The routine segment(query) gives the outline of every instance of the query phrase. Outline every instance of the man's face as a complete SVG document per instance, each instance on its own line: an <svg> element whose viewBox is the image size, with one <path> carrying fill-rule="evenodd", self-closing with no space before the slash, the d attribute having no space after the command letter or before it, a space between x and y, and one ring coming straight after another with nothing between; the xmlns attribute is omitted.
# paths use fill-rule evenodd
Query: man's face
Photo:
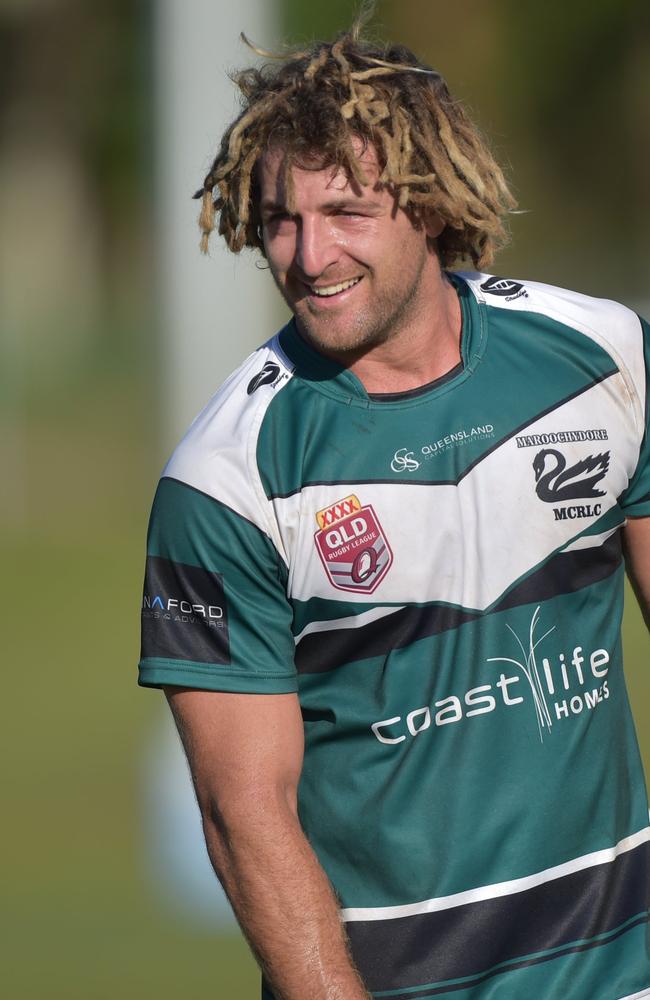
<svg viewBox="0 0 650 1000"><path fill-rule="evenodd" d="M268 150L259 163L260 205L265 252L277 286L296 317L300 332L323 353L344 359L348 352L364 351L383 343L402 330L427 307L424 275L439 270L438 260L426 237L439 235L443 225L436 217L425 226L415 227L409 214L399 208L392 190L377 184L379 170L375 148L363 149L358 141L359 162L371 184L361 188L337 168L313 169L293 168L294 206L290 212L282 179L283 153L276 149Z"/></svg>

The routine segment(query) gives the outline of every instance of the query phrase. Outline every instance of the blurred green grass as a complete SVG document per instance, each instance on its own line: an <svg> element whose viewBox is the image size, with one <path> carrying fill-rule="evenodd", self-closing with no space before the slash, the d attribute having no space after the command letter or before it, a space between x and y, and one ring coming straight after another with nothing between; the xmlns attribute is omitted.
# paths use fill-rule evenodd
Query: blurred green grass
<svg viewBox="0 0 650 1000"><path fill-rule="evenodd" d="M5 791L4 909L2 935L6 952L5 987L11 999L110 1000L156 996L159 1000L179 996L258 997L258 973L240 936L195 931L183 925L153 897L143 871L138 799L142 751L161 703L155 693L137 690L138 618L146 520L162 457L152 447L151 405L136 374L117 371L90 378L24 414L21 443L24 463L22 491L25 498L19 520L0 540L4 565L0 594L6 613L4 644L8 693L4 723L7 749L0 763ZM628 679L647 768L650 763L648 638L632 597L625 612Z"/></svg>
<svg viewBox="0 0 650 1000"><path fill-rule="evenodd" d="M7 748L0 761L4 792L5 837L2 918L5 994L14 1000L47 998L67 1000L189 996L257 997L259 975L240 935L199 932L184 926L155 899L145 879L139 801L142 752L161 704L157 695L137 689L138 621L146 524L161 457L146 443L153 440L150 404L135 373L114 372L90 377L43 402L27 403L20 427L20 484L13 483L13 509L0 538L3 566L0 596L5 610L4 647L8 681L4 725Z"/></svg>

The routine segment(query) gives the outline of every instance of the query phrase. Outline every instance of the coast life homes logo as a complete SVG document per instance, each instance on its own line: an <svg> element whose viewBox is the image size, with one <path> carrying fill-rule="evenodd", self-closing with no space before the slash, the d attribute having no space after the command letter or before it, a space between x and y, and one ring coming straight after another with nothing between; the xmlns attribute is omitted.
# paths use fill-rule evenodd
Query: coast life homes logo
<svg viewBox="0 0 650 1000"><path fill-rule="evenodd" d="M608 651L602 647L587 651L580 644L561 652L541 649L543 644L547 647L556 626L549 627L539 635L541 617L539 605L532 615L527 635L520 637L508 623L509 641L502 655L489 657L486 663L501 665L501 673L493 680L486 676L486 683L472 688L460 694L450 694L429 705L416 707L406 713L381 720L370 725L372 732L380 743L396 746L429 730L466 723L474 717L512 709L528 713L530 724L535 726L541 744L557 724L566 725L577 717L594 710L611 696L607 679L610 657Z"/></svg>
<svg viewBox="0 0 650 1000"><path fill-rule="evenodd" d="M393 561L393 554L372 506L362 506L356 495L351 495L317 512L316 520L319 527L314 536L316 548L331 584L338 589L363 593L372 593L384 578Z"/></svg>

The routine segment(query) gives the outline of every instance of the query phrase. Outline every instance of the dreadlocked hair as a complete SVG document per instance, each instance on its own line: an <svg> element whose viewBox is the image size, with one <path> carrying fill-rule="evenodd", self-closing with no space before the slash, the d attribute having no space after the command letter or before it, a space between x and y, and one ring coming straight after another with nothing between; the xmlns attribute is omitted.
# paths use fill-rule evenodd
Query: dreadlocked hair
<svg viewBox="0 0 650 1000"><path fill-rule="evenodd" d="M205 253L219 214L218 230L231 250L238 253L243 247L258 248L264 254L255 164L269 147L283 150L283 178L289 210L293 210L292 166L343 168L349 179L364 187L370 183L352 143L355 137L376 149L380 166L379 182L393 190L399 206L409 212L416 223L434 211L446 224L436 243L442 266L449 268L471 261L478 270L488 266L507 239L504 217L517 206L502 173L479 132L460 103L452 98L442 76L418 61L411 51L399 45L377 46L360 39L360 21L331 43L316 42L307 50L277 56L246 43L259 55L274 60L258 68L248 68L232 76L242 93L242 111L223 136L221 146L196 197L203 199L199 222L202 233L201 248Z"/></svg>

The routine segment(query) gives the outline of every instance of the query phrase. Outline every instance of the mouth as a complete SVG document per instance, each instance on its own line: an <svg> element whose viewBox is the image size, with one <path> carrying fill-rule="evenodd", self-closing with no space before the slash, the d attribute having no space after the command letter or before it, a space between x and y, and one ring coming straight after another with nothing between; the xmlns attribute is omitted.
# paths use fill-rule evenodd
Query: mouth
<svg viewBox="0 0 650 1000"><path fill-rule="evenodd" d="M308 284L306 286L309 291L310 296L319 300L338 300L353 288L361 282L363 276L360 276L328 285L315 286Z"/></svg>

